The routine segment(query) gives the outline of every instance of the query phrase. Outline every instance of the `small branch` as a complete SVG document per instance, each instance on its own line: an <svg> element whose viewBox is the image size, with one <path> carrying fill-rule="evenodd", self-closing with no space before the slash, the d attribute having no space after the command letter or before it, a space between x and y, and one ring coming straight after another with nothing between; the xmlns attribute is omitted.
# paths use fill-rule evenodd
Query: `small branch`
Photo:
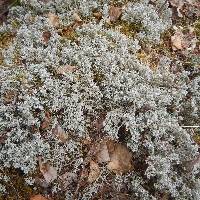
<svg viewBox="0 0 200 200"><path fill-rule="evenodd" d="M180 126L183 128L200 128L200 126Z"/></svg>

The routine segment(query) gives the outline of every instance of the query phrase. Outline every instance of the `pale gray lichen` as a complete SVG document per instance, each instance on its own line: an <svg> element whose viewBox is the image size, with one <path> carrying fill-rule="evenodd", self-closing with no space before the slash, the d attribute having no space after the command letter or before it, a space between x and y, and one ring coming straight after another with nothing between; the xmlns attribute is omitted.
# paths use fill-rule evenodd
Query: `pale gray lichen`
<svg viewBox="0 0 200 200"><path fill-rule="evenodd" d="M169 7L168 6L169 4L163 0L154 2L155 5L151 5L149 0L143 0L137 3L128 3L128 4L125 9L124 13L122 17L123 20L133 23L141 24L143 31L142 31L137 34L138 38L142 39L146 39L151 42L156 42L157 44L160 40L160 36L164 31L170 27L172 23L171 20L172 13Z"/></svg>
<svg viewBox="0 0 200 200"><path fill-rule="evenodd" d="M158 1L155 6L149 5L149 1L142 1L128 4L121 18L131 23L141 23L144 29L134 38L129 38L117 30L105 27L106 17L98 22L92 19L88 23L75 28L76 37L74 41L63 37L59 34L56 28L49 24L47 14L48 12L57 13L61 20L61 27L70 24L74 12L80 12L82 16L91 16L93 9L97 8L107 13L110 1L50 1L46 3L37 0L27 1L22 0L22 5L11 9L9 16L8 24L4 24L0 29L2 33L7 31L15 33L15 37L9 47L2 50L3 56L3 63L0 67L1 84L0 89L0 134L6 138L0 147L0 162L1 166L19 168L26 173L32 172L36 169L38 156L42 156L48 160L61 172L64 167L71 162L74 172L78 172L83 164L83 157L81 139L89 135L91 126L91 118L95 118L99 110L107 113L104 123L103 133L116 141L125 143L134 153L135 165L140 161L146 167L142 173L133 173L123 177L116 177L116 182L126 182L133 198L140 199L157 199L155 193L167 193L171 198L180 199L198 199L199 191L199 167L194 168L190 173L184 172L185 162L195 159L198 154L198 146L194 143L191 132L182 128L183 122L189 116L196 117L200 107L199 94L199 77L190 80L188 72L181 68L175 74L171 69L171 60L165 56L160 57L157 69L153 72L148 65L143 63L137 58L137 54L140 49L139 41L141 37L147 39L147 42L159 42L160 36L171 24L171 12L166 3L163 8L163 0ZM83 194L79 194L79 199L90 199L102 186L107 179L108 170L97 181L84 189ZM63 146L51 131L57 122L65 131L71 134L71 138ZM47 111L52 115L47 130L41 130L41 125ZM76 70L72 72L68 71L63 74L56 73L59 68L66 65L75 66ZM43 31L50 31L50 37L48 43L43 43ZM127 136L124 141L120 141L120 127L124 127L122 135L125 131ZM17 20L19 24L18 28L11 27L12 20ZM187 115L183 115L189 106L190 110ZM65 198L71 198L70 191ZM163 9L161 15L158 11L161 7ZM20 60L16 63L16 57ZM59 188L57 184L54 189Z"/></svg>

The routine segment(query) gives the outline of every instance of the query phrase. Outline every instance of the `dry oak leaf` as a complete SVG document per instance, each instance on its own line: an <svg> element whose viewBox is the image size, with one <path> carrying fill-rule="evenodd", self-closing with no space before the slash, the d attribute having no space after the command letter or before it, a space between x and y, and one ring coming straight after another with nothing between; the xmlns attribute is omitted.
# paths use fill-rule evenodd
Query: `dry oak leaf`
<svg viewBox="0 0 200 200"><path fill-rule="evenodd" d="M93 121L93 125L97 131L98 132L100 132L103 127L104 127L104 123L106 116L106 114L105 113L101 113L99 117Z"/></svg>
<svg viewBox="0 0 200 200"><path fill-rule="evenodd" d="M48 129L51 123L51 113L47 111L46 111L44 120L42 122L40 128L43 130Z"/></svg>
<svg viewBox="0 0 200 200"><path fill-rule="evenodd" d="M47 162L43 162L41 157L38 158L39 163L39 167L41 172L42 173L45 180L48 184L54 181L57 177L57 170Z"/></svg>
<svg viewBox="0 0 200 200"><path fill-rule="evenodd" d="M63 174L60 176L60 179L64 188L66 189L71 183L77 181L78 178L76 173L71 172L67 172Z"/></svg>
<svg viewBox="0 0 200 200"><path fill-rule="evenodd" d="M65 143L68 139L68 135L62 128L58 123L55 127L55 128L52 129L52 133L63 143Z"/></svg>
<svg viewBox="0 0 200 200"><path fill-rule="evenodd" d="M58 27L60 23L59 18L58 16L52 13L48 13L48 15L47 16L50 24L55 27Z"/></svg>
<svg viewBox="0 0 200 200"><path fill-rule="evenodd" d="M16 92L14 91L8 90L10 91L8 91L4 94L3 99L5 104L8 104L13 102L16 96Z"/></svg>
<svg viewBox="0 0 200 200"><path fill-rule="evenodd" d="M49 40L51 36L51 32L49 31L45 31L45 33L44 31L42 35L44 43L48 43Z"/></svg>
<svg viewBox="0 0 200 200"><path fill-rule="evenodd" d="M171 39L172 49L175 50L182 50L184 47L184 37L183 33L179 30L176 30L175 34L172 36L171 35Z"/></svg>
<svg viewBox="0 0 200 200"><path fill-rule="evenodd" d="M73 72L77 70L77 67L76 66L66 65L64 66L62 66L57 69L57 74L64 75L69 72Z"/></svg>
<svg viewBox="0 0 200 200"><path fill-rule="evenodd" d="M120 17L122 13L122 8L120 7L110 6L109 12L109 16L110 22L116 22Z"/></svg>
<svg viewBox="0 0 200 200"><path fill-rule="evenodd" d="M172 6L177 8L178 15L179 17L183 17L183 16L180 11L183 7L184 3L185 3L184 0L169 0L169 1Z"/></svg>
<svg viewBox="0 0 200 200"><path fill-rule="evenodd" d="M133 156L131 152L129 151L127 147L121 144L116 144L114 149L110 155L110 161L107 166L108 169L115 173L120 174L125 173L129 171L133 168L132 163L132 156Z"/></svg>
<svg viewBox="0 0 200 200"><path fill-rule="evenodd" d="M34 195L34 196L29 199L31 200L48 200L48 199L39 194L38 195Z"/></svg>
<svg viewBox="0 0 200 200"><path fill-rule="evenodd" d="M103 16L101 12L94 12L93 15L95 18L99 20L102 19L102 15Z"/></svg>
<svg viewBox="0 0 200 200"><path fill-rule="evenodd" d="M97 163L93 161L90 161L90 170L88 178L88 182L91 183L95 181L99 176L100 175L100 171L99 167Z"/></svg>
<svg viewBox="0 0 200 200"><path fill-rule="evenodd" d="M110 157L107 145L105 141L104 141L100 143L98 149L97 155L97 159L98 163L108 162L110 161Z"/></svg>
<svg viewBox="0 0 200 200"><path fill-rule="evenodd" d="M78 14L76 13L73 14L73 19L77 22L82 22L82 20Z"/></svg>

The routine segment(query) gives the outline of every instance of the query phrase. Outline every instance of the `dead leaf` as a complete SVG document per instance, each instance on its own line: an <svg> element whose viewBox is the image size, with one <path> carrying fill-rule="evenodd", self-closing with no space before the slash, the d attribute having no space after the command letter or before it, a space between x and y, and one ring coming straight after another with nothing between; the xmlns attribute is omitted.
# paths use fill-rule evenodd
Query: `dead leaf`
<svg viewBox="0 0 200 200"><path fill-rule="evenodd" d="M66 65L64 66L62 66L57 69L57 73L61 75L64 75L69 72L73 72L77 70L77 67L76 66Z"/></svg>
<svg viewBox="0 0 200 200"><path fill-rule="evenodd" d="M58 123L55 127L55 128L52 129L52 133L63 143L65 143L67 141L68 137L68 135L62 128Z"/></svg>
<svg viewBox="0 0 200 200"><path fill-rule="evenodd" d="M132 169L132 166L133 168L131 161L132 163L132 154L128 149L127 147L121 144L116 144L114 150L110 155L110 160L112 160L108 163L107 168L115 173L120 174L127 172Z"/></svg>
<svg viewBox="0 0 200 200"><path fill-rule="evenodd" d="M90 137L89 136L85 138L82 140L82 143L85 145L90 145L92 141Z"/></svg>
<svg viewBox="0 0 200 200"><path fill-rule="evenodd" d="M184 2L183 0L169 0L169 1L172 6L177 8L178 15L179 17L183 17L182 13L179 11L183 8Z"/></svg>
<svg viewBox="0 0 200 200"><path fill-rule="evenodd" d="M43 40L45 43L49 43L48 42L51 36L51 32L49 31L45 31L44 33L43 31L42 38L43 36Z"/></svg>
<svg viewBox="0 0 200 200"><path fill-rule="evenodd" d="M116 22L120 17L122 13L122 8L120 7L110 6L109 12L109 16L110 22Z"/></svg>
<svg viewBox="0 0 200 200"><path fill-rule="evenodd" d="M183 38L184 36L182 32L183 31L178 30L177 29L175 33L172 37L171 35L171 39L172 49L175 50L182 50L184 47L184 42Z"/></svg>
<svg viewBox="0 0 200 200"><path fill-rule="evenodd" d="M104 122L106 115L105 113L101 113L99 117L93 122L94 127L96 128L97 132L101 131L101 130L104 126L103 122Z"/></svg>
<svg viewBox="0 0 200 200"><path fill-rule="evenodd" d="M67 173L62 174L60 177L61 180L64 188L65 189L73 182L77 181L77 174L75 173L69 172L65 172Z"/></svg>
<svg viewBox="0 0 200 200"><path fill-rule="evenodd" d="M35 179L35 183L36 185L45 189L47 189L49 186L50 185L46 182L47 181L41 178L36 177Z"/></svg>
<svg viewBox="0 0 200 200"><path fill-rule="evenodd" d="M73 19L77 22L82 22L82 20L78 14L76 13L73 14Z"/></svg>
<svg viewBox="0 0 200 200"><path fill-rule="evenodd" d="M43 176L47 183L50 183L54 181L57 177L57 170L47 162L42 161L42 159L40 156L38 159L39 163L39 167L41 172L43 175Z"/></svg>
<svg viewBox="0 0 200 200"><path fill-rule="evenodd" d="M184 165L187 171L192 171L195 165L199 165L200 163L200 153L195 159L188 161L185 162Z"/></svg>
<svg viewBox="0 0 200 200"><path fill-rule="evenodd" d="M48 15L47 16L50 24L55 27L58 27L60 23L59 18L58 16L52 13L48 13Z"/></svg>
<svg viewBox="0 0 200 200"><path fill-rule="evenodd" d="M45 114L45 117L41 124L40 128L43 130L48 129L51 123L51 116L50 112L47 111Z"/></svg>
<svg viewBox="0 0 200 200"><path fill-rule="evenodd" d="M183 54L184 53L193 52L195 50L198 41L193 27L189 27L189 32L184 34L182 32L180 29L177 29L175 33L171 38L172 48L174 50L181 50Z"/></svg>
<svg viewBox="0 0 200 200"><path fill-rule="evenodd" d="M107 145L105 141L101 142L99 145L99 149L97 155L97 159L98 163L109 162L110 160L109 152L108 149Z"/></svg>
<svg viewBox="0 0 200 200"><path fill-rule="evenodd" d="M101 12L94 12L93 15L95 18L99 20L102 19L102 15L103 16Z"/></svg>
<svg viewBox="0 0 200 200"><path fill-rule="evenodd" d="M16 96L16 92L14 91L8 90L10 91L8 91L4 94L3 99L5 104L8 104L13 102Z"/></svg>
<svg viewBox="0 0 200 200"><path fill-rule="evenodd" d="M31 200L48 200L48 199L39 194L38 195L34 195L34 196L29 199Z"/></svg>
<svg viewBox="0 0 200 200"><path fill-rule="evenodd" d="M90 170L88 178L88 182L91 183L95 181L99 176L100 175L100 171L99 167L97 163L93 161L90 161Z"/></svg>

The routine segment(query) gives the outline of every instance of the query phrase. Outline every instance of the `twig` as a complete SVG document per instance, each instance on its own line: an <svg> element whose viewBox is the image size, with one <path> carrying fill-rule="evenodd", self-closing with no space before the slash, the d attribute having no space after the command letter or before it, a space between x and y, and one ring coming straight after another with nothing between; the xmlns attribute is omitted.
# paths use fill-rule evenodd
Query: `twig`
<svg viewBox="0 0 200 200"><path fill-rule="evenodd" d="M180 127L187 128L199 128L200 126L182 126Z"/></svg>

